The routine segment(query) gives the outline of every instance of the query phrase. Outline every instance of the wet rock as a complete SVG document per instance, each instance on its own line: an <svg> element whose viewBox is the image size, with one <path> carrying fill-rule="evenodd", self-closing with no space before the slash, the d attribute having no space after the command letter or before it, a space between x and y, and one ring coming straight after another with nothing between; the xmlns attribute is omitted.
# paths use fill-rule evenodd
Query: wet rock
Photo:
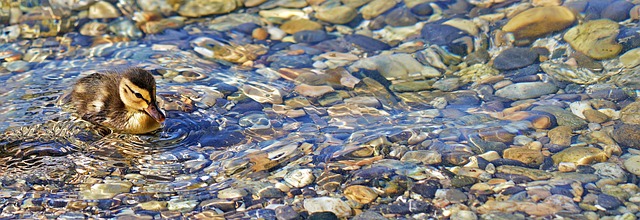
<svg viewBox="0 0 640 220"><path fill-rule="evenodd" d="M299 213L295 211L292 207L287 205L282 205L284 206L280 206L275 209L276 214L276 218L279 220L292 220L301 219L301 217Z"/></svg>
<svg viewBox="0 0 640 220"><path fill-rule="evenodd" d="M426 24L421 31L421 36L427 43L440 46L449 50L449 52L460 55L467 54L467 48L473 45L465 45L463 38L469 37L464 31L448 25L436 24Z"/></svg>
<svg viewBox="0 0 640 220"><path fill-rule="evenodd" d="M517 69L528 66L534 63L538 59L538 54L529 48L510 48L503 51L494 59L493 63L493 67L499 70L506 70Z"/></svg>
<svg viewBox="0 0 640 220"><path fill-rule="evenodd" d="M418 21L416 17L411 14L409 10L403 7L401 7L393 10L385 16L385 23L391 26L396 27L400 27L404 26L415 25Z"/></svg>
<svg viewBox="0 0 640 220"><path fill-rule="evenodd" d="M570 127L566 126L559 126L552 129L548 132L548 135L551 141L550 143L553 144L561 146L568 146L571 144L572 130Z"/></svg>
<svg viewBox="0 0 640 220"><path fill-rule="evenodd" d="M344 191L344 193L345 197L352 201L354 201L363 204L368 204L374 201L378 198L378 194L372 189L368 187L360 185L354 185L347 187Z"/></svg>
<svg viewBox="0 0 640 220"><path fill-rule="evenodd" d="M539 150L535 150L522 147L513 147L503 151L503 157L506 159L516 160L522 162L526 164L539 165L544 161L544 157L541 151Z"/></svg>
<svg viewBox="0 0 640 220"><path fill-rule="evenodd" d="M496 91L495 94L496 96L513 100L518 100L536 98L545 95L554 93L558 91L558 89L555 85L551 83L541 82L523 82L509 85Z"/></svg>
<svg viewBox="0 0 640 220"><path fill-rule="evenodd" d="M156 211L160 211L167 210L167 202L165 201L151 201L147 202L141 203L137 206L144 210Z"/></svg>
<svg viewBox="0 0 640 220"><path fill-rule="evenodd" d="M633 174L640 176L640 155L636 155L625 159L623 163L626 170Z"/></svg>
<svg viewBox="0 0 640 220"><path fill-rule="evenodd" d="M591 109L586 109L583 113L587 121L594 123L601 123L605 122L609 120L609 117L605 114L599 111Z"/></svg>
<svg viewBox="0 0 640 220"><path fill-rule="evenodd" d="M315 178L313 174L311 169L296 169L286 174L283 179L288 183L294 187L299 188L304 187L314 182Z"/></svg>
<svg viewBox="0 0 640 220"><path fill-rule="evenodd" d="M297 43L315 43L323 41L328 37L326 33L324 31L320 30L302 30L304 31L299 31L297 32L293 35L294 39Z"/></svg>
<svg viewBox="0 0 640 220"><path fill-rule="evenodd" d="M353 217L352 220L387 220L387 218L376 212L370 211L365 211Z"/></svg>
<svg viewBox="0 0 640 220"><path fill-rule="evenodd" d="M263 28L256 28L251 32L251 35L254 39L259 40L266 40L269 36L269 34L267 30Z"/></svg>
<svg viewBox="0 0 640 220"><path fill-rule="evenodd" d="M327 212L332 212L337 216L343 218L351 216L351 209L347 203L341 200L336 198L326 197L318 197L316 198L304 199L303 206L306 211L310 213Z"/></svg>
<svg viewBox="0 0 640 220"><path fill-rule="evenodd" d="M433 9L428 2L424 2L426 3L421 3L411 7L410 12L415 15L422 20L426 19L428 16L432 15L433 11Z"/></svg>
<svg viewBox="0 0 640 220"><path fill-rule="evenodd" d="M559 107L553 106L535 106L532 110L536 111L540 111L549 113L555 116L558 125L564 125L568 126L573 130L577 130L582 128L587 125L587 122L583 119L575 115L570 112Z"/></svg>
<svg viewBox="0 0 640 220"><path fill-rule="evenodd" d="M88 16L91 19L115 18L120 17L120 13L118 9L110 3L105 1L98 1L89 7L89 11Z"/></svg>
<svg viewBox="0 0 640 220"><path fill-rule="evenodd" d="M361 8L360 11L364 19L370 20L387 11L394 7L397 3L396 1L378 0L373 0L366 5Z"/></svg>
<svg viewBox="0 0 640 220"><path fill-rule="evenodd" d="M311 213L307 218L307 219L312 220L337 220L341 219L334 213L332 212L313 212L315 213Z"/></svg>
<svg viewBox="0 0 640 220"><path fill-rule="evenodd" d="M355 34L351 35L345 36L345 40L350 43L367 52L371 52L385 50L389 49L390 47L389 45L381 41L362 35L358 34Z"/></svg>
<svg viewBox="0 0 640 220"><path fill-rule="evenodd" d="M319 9L315 15L316 18L323 21L335 24L345 24L351 22L358 14L356 10L352 7L348 6L336 6L338 7L324 8Z"/></svg>
<svg viewBox="0 0 640 220"><path fill-rule="evenodd" d="M533 180L544 180L553 177L553 174L547 172L543 170L534 169L523 167L508 165L502 165L498 167L497 168L497 172L508 174L512 174L525 176Z"/></svg>
<svg viewBox="0 0 640 220"><path fill-rule="evenodd" d="M296 86L294 90L298 93L304 96L311 97L319 97L327 93L335 91L331 86L313 86L305 84L301 84L301 85Z"/></svg>
<svg viewBox="0 0 640 220"><path fill-rule="evenodd" d="M290 20L282 24L279 28L289 34L294 34L300 31L311 30L322 30L322 25L316 22L306 19L293 19L295 20Z"/></svg>
<svg viewBox="0 0 640 220"><path fill-rule="evenodd" d="M557 164L563 162L571 162L580 165L586 165L590 164L594 162L605 162L608 158L605 152L597 148L593 147L588 147L574 146L569 148L568 148L561 151L552 156L554 163Z"/></svg>
<svg viewBox="0 0 640 220"><path fill-rule="evenodd" d="M401 159L401 161L421 162L424 164L438 164L443 161L442 160L442 156L439 152L435 151L420 150L416 151L409 151L405 153Z"/></svg>
<svg viewBox="0 0 640 220"><path fill-rule="evenodd" d="M599 205L607 210L613 210L617 208L623 204L615 197L603 193L598 196L597 203Z"/></svg>
<svg viewBox="0 0 640 220"><path fill-rule="evenodd" d="M595 20L586 22L570 29L564 34L563 39L569 43L572 48L594 59L608 59L613 57L622 51L622 45L616 42L616 38L619 32L619 27L618 23L605 19L600 20Z"/></svg>
<svg viewBox="0 0 640 220"><path fill-rule="evenodd" d="M619 57L620 62L626 67L628 68L632 68L636 66L640 65L640 48L636 48L626 52Z"/></svg>
<svg viewBox="0 0 640 220"><path fill-rule="evenodd" d="M632 124L620 124L615 126L612 135L613 139L620 145L623 147L629 147L633 148L640 149L640 125Z"/></svg>
<svg viewBox="0 0 640 220"><path fill-rule="evenodd" d="M612 179L617 182L626 182L627 180L627 173L617 164L608 162L604 162L602 163L598 163L591 166L595 169L595 174L602 178L603 179Z"/></svg>
<svg viewBox="0 0 640 220"><path fill-rule="evenodd" d="M629 18L631 9L635 6L633 3L627 1L621 0L617 0L608 5L607 7L602 10L601 14L601 18L604 18L612 20L618 22L623 21Z"/></svg>
<svg viewBox="0 0 640 220"><path fill-rule="evenodd" d="M83 199L110 199L119 194L129 192L132 186L131 182L125 181L113 181L115 182L100 184L96 184L92 185L90 189L82 191L80 194L82 195Z"/></svg>
<svg viewBox="0 0 640 220"><path fill-rule="evenodd" d="M219 14L223 14L228 13L242 6L242 2L238 0L187 0L179 8L178 12L181 16L190 17L200 17L210 15Z"/></svg>
<svg viewBox="0 0 640 220"><path fill-rule="evenodd" d="M620 110L620 119L623 123L628 124L632 124L639 125L640 123L640 102L633 102Z"/></svg>
<svg viewBox="0 0 640 220"><path fill-rule="evenodd" d="M187 200L173 199L167 202L167 209L170 211L174 211L187 212L191 211L198 205L199 201L195 200Z"/></svg>
<svg viewBox="0 0 640 220"><path fill-rule="evenodd" d="M555 31L563 30L574 22L576 18L571 10L562 6L550 6L548 7L537 7L529 9L518 14L509 20L509 22L501 29L506 32L512 32L517 39L521 39L534 38L548 34Z"/></svg>
<svg viewBox="0 0 640 220"><path fill-rule="evenodd" d="M305 54L301 55L297 55L295 56L285 55L271 56L266 60L270 62L270 67L275 69L284 68L293 68L291 69L301 68L312 67L313 63L313 60L312 60L310 55Z"/></svg>

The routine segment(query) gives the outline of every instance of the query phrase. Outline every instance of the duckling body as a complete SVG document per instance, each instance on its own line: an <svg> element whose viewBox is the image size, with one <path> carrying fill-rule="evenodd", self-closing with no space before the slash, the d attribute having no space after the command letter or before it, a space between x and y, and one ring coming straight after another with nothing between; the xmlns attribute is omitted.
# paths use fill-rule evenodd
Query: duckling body
<svg viewBox="0 0 640 220"><path fill-rule="evenodd" d="M75 107L78 113L83 119L93 123L107 127L118 132L137 134L149 133L160 128L162 123L165 119L164 115L157 106L155 93L156 89L155 79L148 71L138 68L131 68L121 72L114 72L94 73L88 76L82 78L76 82L71 93L70 100Z"/></svg>

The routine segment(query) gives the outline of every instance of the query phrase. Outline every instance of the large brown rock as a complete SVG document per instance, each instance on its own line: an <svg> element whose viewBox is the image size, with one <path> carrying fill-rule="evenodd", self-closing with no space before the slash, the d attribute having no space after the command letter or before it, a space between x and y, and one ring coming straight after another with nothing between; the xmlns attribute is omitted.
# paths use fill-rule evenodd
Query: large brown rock
<svg viewBox="0 0 640 220"><path fill-rule="evenodd" d="M594 20L586 22L570 29L564 34L563 39L569 43L572 48L594 59L606 59L613 58L621 52L622 48L621 44L617 43L616 39L619 32L619 23L606 19L601 19L599 20Z"/></svg>

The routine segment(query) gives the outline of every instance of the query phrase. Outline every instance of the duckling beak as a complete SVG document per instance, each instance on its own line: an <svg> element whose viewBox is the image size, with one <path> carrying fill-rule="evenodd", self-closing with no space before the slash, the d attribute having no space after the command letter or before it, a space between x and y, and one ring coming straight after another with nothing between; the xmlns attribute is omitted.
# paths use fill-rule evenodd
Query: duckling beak
<svg viewBox="0 0 640 220"><path fill-rule="evenodd" d="M165 120L165 116L158 108L156 103L152 103L154 104L149 105L145 110L153 119L160 123L161 123Z"/></svg>

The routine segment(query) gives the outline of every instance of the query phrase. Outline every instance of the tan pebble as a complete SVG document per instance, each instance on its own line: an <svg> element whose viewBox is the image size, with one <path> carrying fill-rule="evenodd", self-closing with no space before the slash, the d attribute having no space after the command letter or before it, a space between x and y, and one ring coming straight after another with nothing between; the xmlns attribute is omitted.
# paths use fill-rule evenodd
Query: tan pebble
<svg viewBox="0 0 640 220"><path fill-rule="evenodd" d="M328 86L313 86L305 84L301 84L301 85L296 86L294 90L298 93L304 96L311 97L319 97L327 93L335 91L332 87Z"/></svg>
<svg viewBox="0 0 640 220"><path fill-rule="evenodd" d="M532 142L526 145L526 147L532 150L538 150L538 151L542 149L542 145L543 146L541 142L537 141L532 141Z"/></svg>
<svg viewBox="0 0 640 220"><path fill-rule="evenodd" d="M364 19L370 20L387 11L394 7L397 3L396 1L380 0L373 0L366 5L361 8L360 12L362 15Z"/></svg>
<svg viewBox="0 0 640 220"><path fill-rule="evenodd" d="M320 9L315 15L317 19L327 22L335 24L345 24L349 22L355 18L359 13L353 8L349 6L338 6L333 8L325 9Z"/></svg>
<svg viewBox="0 0 640 220"><path fill-rule="evenodd" d="M640 176L640 155L635 155L637 156L633 156L625 160L624 161L623 163L626 170L638 176Z"/></svg>
<svg viewBox="0 0 640 220"><path fill-rule="evenodd" d="M358 185L353 185L348 187L344 190L344 194L347 199L363 204L367 204L372 202L376 199L378 198L378 194L372 189L366 186Z"/></svg>
<svg viewBox="0 0 640 220"><path fill-rule="evenodd" d="M516 160L522 162L526 164L534 164L538 165L542 163L544 161L544 157L541 152L540 150L534 150L526 148L520 147L515 147L504 150L503 155L504 158L507 159Z"/></svg>
<svg viewBox="0 0 640 220"><path fill-rule="evenodd" d="M309 30L321 30L323 27L320 23L306 19L293 19L295 20L290 20L282 24L279 28L289 34L294 34L300 31Z"/></svg>
<svg viewBox="0 0 640 220"><path fill-rule="evenodd" d="M620 117L621 121L627 124L640 124L640 101L636 101L624 107L620 112Z"/></svg>
<svg viewBox="0 0 640 220"><path fill-rule="evenodd" d="M557 164L563 162L571 162L575 163L579 165L586 165L590 164L594 162L605 162L608 158L605 152L599 149L594 147L589 147L575 146L563 150L559 152L552 156L553 161Z"/></svg>
<svg viewBox="0 0 640 220"><path fill-rule="evenodd" d="M262 28L257 28L252 31L252 36L254 39L261 40L266 40L269 35L269 34L266 29Z"/></svg>
<svg viewBox="0 0 640 220"><path fill-rule="evenodd" d="M571 144L572 130L569 126L558 126L558 127L551 129L548 133L548 135L552 144L555 144L561 146L568 146Z"/></svg>
<svg viewBox="0 0 640 220"><path fill-rule="evenodd" d="M530 9L518 14L509 20L509 22L501 29L507 32L512 32L517 39L533 38L547 34L556 31L563 30L574 22L576 17L570 9L562 6L551 6L547 7L538 7Z"/></svg>
<svg viewBox="0 0 640 220"><path fill-rule="evenodd" d="M577 168L576 164L572 162L562 162L558 164L558 170L561 172L574 172Z"/></svg>
<svg viewBox="0 0 640 220"><path fill-rule="evenodd" d="M622 45L617 42L616 38L619 32L619 23L606 19L601 19L599 20L592 20L576 26L565 32L563 39L569 43L572 48L594 59L608 59L614 57L620 53L622 49Z"/></svg>
<svg viewBox="0 0 640 220"><path fill-rule="evenodd" d="M120 16L120 14L119 10L110 3L105 1L98 1L89 7L88 17L91 19L113 18L121 17Z"/></svg>
<svg viewBox="0 0 640 220"><path fill-rule="evenodd" d="M562 4L562 0L533 0L532 3L532 5L537 6L558 6Z"/></svg>
<svg viewBox="0 0 640 220"><path fill-rule="evenodd" d="M630 68L640 65L640 48L636 48L626 52L619 57L620 63L622 63L625 67Z"/></svg>
<svg viewBox="0 0 640 220"><path fill-rule="evenodd" d="M590 109L586 109L583 113L587 121L595 123L601 123L605 122L609 120L609 117L605 114L597 110Z"/></svg>

